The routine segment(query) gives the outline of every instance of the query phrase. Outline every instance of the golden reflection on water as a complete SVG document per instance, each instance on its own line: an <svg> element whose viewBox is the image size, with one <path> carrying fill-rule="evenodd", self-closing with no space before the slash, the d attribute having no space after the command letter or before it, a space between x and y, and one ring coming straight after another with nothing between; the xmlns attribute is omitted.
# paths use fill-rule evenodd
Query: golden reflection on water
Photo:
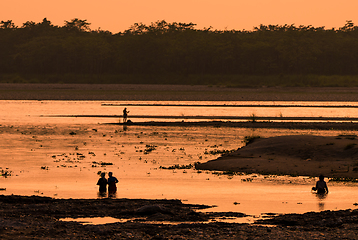
<svg viewBox="0 0 358 240"><path fill-rule="evenodd" d="M328 194L322 194L312 193L316 196L318 203L318 207L319 211L324 211L325 209L325 199L327 198Z"/></svg>
<svg viewBox="0 0 358 240"><path fill-rule="evenodd" d="M0 155L0 167L13 172L8 178L0 177L0 188L7 188L1 194L39 195L63 198L97 198L98 188L96 184L99 171L112 172L119 180L117 198L156 198L179 199L189 203L218 205L209 211L235 211L255 215L267 212L282 213L316 211L352 208L358 197L356 186L328 183L330 190L329 197L321 199L311 194L310 190L316 179L284 177L275 177L267 178L255 175L232 176L220 175L211 172L179 169L169 170L160 169L160 166L187 165L199 161L207 161L219 157L209 151L237 149L243 145L242 141L245 136L258 135L265 137L293 134L311 134L329 136L335 136L339 134L357 134L353 131L287 130L283 129L244 129L223 127L219 128L209 127L152 127L103 125L98 123L118 121L116 119L78 118L48 118L39 116L47 114L121 114L122 108L100 106L102 102L24 101L0 101L0 132L1 136ZM132 107L131 113L136 112L175 114L229 114L228 110L209 109L159 108ZM230 114L249 115L259 109L246 109L236 108ZM295 114L310 115L305 109L291 109ZM146 145L153 146L153 151L145 153ZM314 115L324 114L316 109ZM341 115L354 114L342 111ZM101 163L113 163L113 165L101 165ZM273 111L282 111L276 107ZM334 111L326 114L335 115Z"/></svg>

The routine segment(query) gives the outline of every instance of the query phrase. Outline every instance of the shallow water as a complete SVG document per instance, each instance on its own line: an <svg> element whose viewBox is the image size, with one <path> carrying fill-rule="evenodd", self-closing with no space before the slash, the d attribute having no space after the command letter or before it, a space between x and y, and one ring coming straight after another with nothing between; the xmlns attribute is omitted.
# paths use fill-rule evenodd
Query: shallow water
<svg viewBox="0 0 358 240"><path fill-rule="evenodd" d="M161 106L140 106L140 104L154 104L158 102L148 101L144 102L138 101L117 102L87 101L10 101L0 100L0 123L6 124L57 123L75 124L116 122L116 119L110 118L76 118L48 117L59 115L121 115L123 107L128 103L129 116L129 120L131 115L144 115L149 117L158 115L171 116L239 116L248 117L252 116L261 117L343 117L358 118L358 113L357 109L358 103L352 102L267 102L260 101L248 102L225 102L221 101L191 102L186 101L176 102L160 102ZM261 105L280 105L293 106L280 108L276 107L258 107ZM203 107L184 107L190 104L204 105ZM206 107L205 105L225 105L228 107ZM173 104L184 105L182 106L165 106L165 104ZM329 106L347 106L346 108L336 107L326 107ZM155 119L136 119L136 121L149 120ZM249 107L246 105L255 105L256 107ZM245 105L245 107L236 107L239 105Z"/></svg>
<svg viewBox="0 0 358 240"><path fill-rule="evenodd" d="M325 199L320 199L310 191L316 179L300 177L267 177L256 175L222 175L207 171L200 172L190 169L179 169L171 170L161 169L160 166L168 167L175 164L184 165L211 160L220 156L209 153L212 151L237 149L243 145L242 141L245 136L258 135L265 137L294 134L309 134L329 136L335 136L339 134L358 134L354 131L287 130L281 129L249 129L222 127L152 127L130 126L126 129L121 126L100 124L119 120L111 118L66 118L46 117L42 115L76 115L87 114L120 115L123 107L107 106L100 106L104 102L96 101L0 101L0 132L1 136L0 157L0 170L7 171L12 175L7 177L0 177L0 188L6 188L0 194L38 195L62 198L97 198L97 180L99 171L112 171L119 180L117 198L157 198L180 199L187 203L207 204L218 206L207 211L236 211L259 217L263 213L299 213L315 211L356 208L353 204L358 202L357 184L329 183L330 192ZM129 107L130 113L180 115L184 114L201 115L257 114L262 116L279 114L297 116L345 116L358 117L354 110L324 108L324 114L321 109L289 108L280 109L240 108L235 109L168 107L142 107ZM146 153L147 145L151 145L155 149ZM114 164L101 166L100 162ZM203 102L208 105L214 102ZM236 104L231 102L224 104Z"/></svg>

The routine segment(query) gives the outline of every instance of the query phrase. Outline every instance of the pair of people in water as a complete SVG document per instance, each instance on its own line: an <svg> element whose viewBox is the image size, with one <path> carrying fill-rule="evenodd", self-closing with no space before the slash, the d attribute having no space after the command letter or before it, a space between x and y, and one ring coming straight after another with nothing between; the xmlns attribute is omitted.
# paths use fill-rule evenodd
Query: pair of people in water
<svg viewBox="0 0 358 240"><path fill-rule="evenodd" d="M98 180L97 185L99 185L99 192L102 194L107 192L107 184L108 186L108 191L109 195L113 195L115 194L117 190L116 183L118 183L118 179L115 177L114 177L112 172L109 172L108 175L109 176L107 180L105 177L105 173L103 171L101 174L101 178Z"/></svg>
<svg viewBox="0 0 358 240"><path fill-rule="evenodd" d="M324 176L322 175L319 176L319 181L316 182L316 186L311 188L313 191L317 191L317 194L324 194L328 193L328 188L326 182L324 180Z"/></svg>

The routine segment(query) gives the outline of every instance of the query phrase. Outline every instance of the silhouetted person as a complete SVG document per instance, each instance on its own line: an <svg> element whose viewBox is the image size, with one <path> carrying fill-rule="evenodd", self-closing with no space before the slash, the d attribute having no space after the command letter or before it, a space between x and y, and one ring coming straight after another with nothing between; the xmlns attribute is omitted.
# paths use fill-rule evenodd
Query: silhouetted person
<svg viewBox="0 0 358 240"><path fill-rule="evenodd" d="M115 194L117 190L116 183L118 183L118 181L116 177L113 177L113 173L111 172L109 172L108 175L109 176L108 181L108 187L109 195L111 195Z"/></svg>
<svg viewBox="0 0 358 240"><path fill-rule="evenodd" d="M100 177L97 183L98 186L99 184L99 192L102 193L106 193L107 191L107 185L108 183L106 177L105 179L105 174L103 171L101 174L101 179Z"/></svg>
<svg viewBox="0 0 358 240"><path fill-rule="evenodd" d="M328 193L328 188L326 182L324 180L324 176L322 175L319 176L319 181L316 182L316 187L312 188L312 189L317 191L318 194L323 194Z"/></svg>
<svg viewBox="0 0 358 240"><path fill-rule="evenodd" d="M126 115L130 112L126 110L128 109L124 108L123 111L123 123L126 123L127 121L127 116L129 115Z"/></svg>

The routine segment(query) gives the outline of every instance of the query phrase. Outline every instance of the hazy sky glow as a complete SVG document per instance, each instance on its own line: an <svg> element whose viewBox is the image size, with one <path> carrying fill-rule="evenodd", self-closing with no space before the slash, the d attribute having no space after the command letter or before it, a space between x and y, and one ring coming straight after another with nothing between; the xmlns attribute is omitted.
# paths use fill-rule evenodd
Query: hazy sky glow
<svg viewBox="0 0 358 240"><path fill-rule="evenodd" d="M0 9L0 20L12 20L18 26L27 21L41 22L45 17L56 25L62 26L65 20L70 20L74 18L85 19L91 24L91 29L97 29L108 30L114 33L128 29L133 23L141 22L147 25L158 20L165 20L169 22L191 22L196 23L198 28L211 27L222 30L226 29L249 30L261 24L279 24L312 25L316 27L338 28L344 25L347 19L358 25L358 0L339 1L335 0L213 0L182 0L178 1L162 0L73 0L1 0Z"/></svg>

